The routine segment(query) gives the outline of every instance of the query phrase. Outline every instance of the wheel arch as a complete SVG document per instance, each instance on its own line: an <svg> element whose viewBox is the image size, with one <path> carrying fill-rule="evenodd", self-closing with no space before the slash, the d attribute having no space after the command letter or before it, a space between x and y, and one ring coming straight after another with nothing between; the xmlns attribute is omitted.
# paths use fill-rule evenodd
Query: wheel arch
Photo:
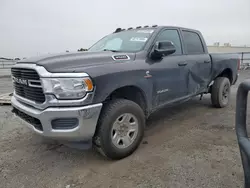
<svg viewBox="0 0 250 188"><path fill-rule="evenodd" d="M124 99L130 100L136 103L141 107L144 112L144 113L147 117L148 113L148 109L147 98L145 92L140 87L133 85L129 85L125 86L118 88L114 90L108 95L104 101L104 104L113 99L121 98Z"/></svg>
<svg viewBox="0 0 250 188"><path fill-rule="evenodd" d="M233 73L231 69L229 68L227 68L223 70L215 79L219 77L225 77L229 79L231 85L233 82Z"/></svg>

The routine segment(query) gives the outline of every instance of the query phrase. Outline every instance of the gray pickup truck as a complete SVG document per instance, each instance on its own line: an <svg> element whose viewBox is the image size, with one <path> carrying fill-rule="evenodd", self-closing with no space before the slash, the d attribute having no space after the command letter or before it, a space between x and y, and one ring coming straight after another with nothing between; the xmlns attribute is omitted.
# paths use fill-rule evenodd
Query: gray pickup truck
<svg viewBox="0 0 250 188"><path fill-rule="evenodd" d="M145 120L154 112L163 107L182 103L197 95L210 94L213 106L220 108L227 106L230 96L230 88L237 80L240 61L238 55L224 54L209 54L204 40L200 32L195 30L177 27L159 26L149 26L124 29L119 28L96 43L85 52L67 53L36 57L19 61L11 70L14 87L14 93L12 99L13 112L27 123L34 132L45 137L75 143L88 143L95 146L101 154L111 159L120 159L128 156L134 152L140 144L144 134Z"/></svg>

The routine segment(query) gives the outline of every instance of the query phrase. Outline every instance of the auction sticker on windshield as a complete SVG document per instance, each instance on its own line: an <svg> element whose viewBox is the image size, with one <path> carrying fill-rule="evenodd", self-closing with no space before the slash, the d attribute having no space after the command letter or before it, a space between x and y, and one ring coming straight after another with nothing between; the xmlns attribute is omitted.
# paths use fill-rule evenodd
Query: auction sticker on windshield
<svg viewBox="0 0 250 188"><path fill-rule="evenodd" d="M150 34L154 32L154 30L138 30L137 33L150 33Z"/></svg>
<svg viewBox="0 0 250 188"><path fill-rule="evenodd" d="M138 42L145 42L149 39L148 38L140 37L133 37L129 40L131 41Z"/></svg>

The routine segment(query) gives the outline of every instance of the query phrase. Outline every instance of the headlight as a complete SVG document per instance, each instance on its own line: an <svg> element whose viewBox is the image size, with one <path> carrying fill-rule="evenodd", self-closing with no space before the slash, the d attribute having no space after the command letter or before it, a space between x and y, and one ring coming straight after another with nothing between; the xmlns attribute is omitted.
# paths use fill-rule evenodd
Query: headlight
<svg viewBox="0 0 250 188"><path fill-rule="evenodd" d="M93 90L93 85L91 80L89 79L91 78L41 78L44 90L45 93L49 93L53 94L59 99L76 99L83 98L86 94L88 92Z"/></svg>

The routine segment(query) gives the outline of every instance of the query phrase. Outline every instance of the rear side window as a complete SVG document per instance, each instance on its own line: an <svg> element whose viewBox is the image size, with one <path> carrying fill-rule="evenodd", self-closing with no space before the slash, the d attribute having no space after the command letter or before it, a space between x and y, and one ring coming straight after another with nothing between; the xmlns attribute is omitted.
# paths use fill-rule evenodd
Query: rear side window
<svg viewBox="0 0 250 188"><path fill-rule="evenodd" d="M188 54L203 54L204 52L204 48L200 38L198 34L193 32L185 31L183 31L183 35L185 48L186 49Z"/></svg>
<svg viewBox="0 0 250 188"><path fill-rule="evenodd" d="M165 30L159 34L156 40L156 41L160 42L158 41L169 41L173 42L174 45L176 49L175 55L179 55L182 54L181 43L179 35L177 30L171 29L167 29L169 30Z"/></svg>

